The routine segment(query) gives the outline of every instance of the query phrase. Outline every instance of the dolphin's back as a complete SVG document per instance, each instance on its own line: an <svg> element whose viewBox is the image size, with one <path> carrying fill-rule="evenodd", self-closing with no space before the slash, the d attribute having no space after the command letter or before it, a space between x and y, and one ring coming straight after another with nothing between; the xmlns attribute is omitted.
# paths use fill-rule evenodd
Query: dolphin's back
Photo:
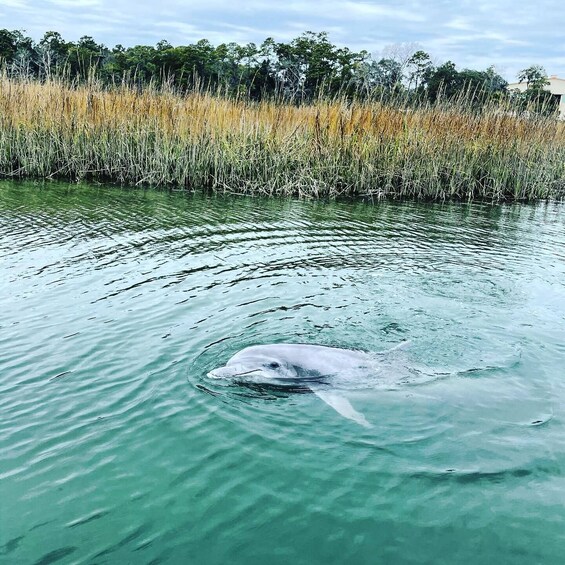
<svg viewBox="0 0 565 565"><path fill-rule="evenodd" d="M313 373L320 375L332 375L367 366L372 358L366 352L317 345L303 344L292 344L280 343L282 344L259 345L248 347L232 357L232 361L236 362L240 358L252 356L262 357L266 360L273 359L278 359L290 364L299 369L300 373L306 375Z"/></svg>

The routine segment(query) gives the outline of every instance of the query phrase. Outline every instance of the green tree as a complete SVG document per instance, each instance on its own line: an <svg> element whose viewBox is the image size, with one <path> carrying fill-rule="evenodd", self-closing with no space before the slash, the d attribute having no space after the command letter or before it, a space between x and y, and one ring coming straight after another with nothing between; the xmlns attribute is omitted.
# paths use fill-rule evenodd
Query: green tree
<svg viewBox="0 0 565 565"><path fill-rule="evenodd" d="M338 92L354 78L354 72L357 64L363 60L363 55L352 52L346 48L337 48L328 39L327 33L306 32L288 44L278 43L273 46L276 57L275 70L276 79L280 86L281 91L290 98L310 99L322 92L330 94L334 94Z"/></svg>
<svg viewBox="0 0 565 565"><path fill-rule="evenodd" d="M483 104L490 100L499 98L505 94L506 81L490 66L485 72L469 69L457 70L453 62L449 61L434 69L430 67L425 70L423 82L428 98L433 101L441 97L448 99L464 95L469 102L479 105Z"/></svg>
<svg viewBox="0 0 565 565"><path fill-rule="evenodd" d="M375 66L375 81L377 85L387 90L398 89L401 83L403 77L401 64L396 60L388 58L383 58L378 61Z"/></svg>
<svg viewBox="0 0 565 565"><path fill-rule="evenodd" d="M10 31L3 28L0 32L0 64L3 63L7 65L8 71L12 74L21 74L23 75L36 74L37 68L36 54L32 39L24 35L22 31L16 30Z"/></svg>
<svg viewBox="0 0 565 565"><path fill-rule="evenodd" d="M68 44L64 41L62 37L58 32L47 31L36 47L40 68L43 73L48 77L55 73L57 74L62 72L66 63L68 56Z"/></svg>
<svg viewBox="0 0 565 565"><path fill-rule="evenodd" d="M72 43L67 44L68 56L68 64L71 76L85 79L89 77L91 73L98 74L99 71L109 54L109 50L102 44L97 44L95 40L89 36L82 36L76 44Z"/></svg>
<svg viewBox="0 0 565 565"><path fill-rule="evenodd" d="M109 58L112 66L112 74L114 80L126 76L127 80L132 80L141 85L149 82L157 74L157 66L155 62L155 47L139 45L126 49L119 45L112 50L112 54Z"/></svg>
<svg viewBox="0 0 565 565"><path fill-rule="evenodd" d="M418 50L407 61L406 66L408 75L409 87L412 87L417 91L419 87L424 81L426 76L429 74L433 67L430 55L422 50Z"/></svg>
<svg viewBox="0 0 565 565"><path fill-rule="evenodd" d="M14 31L10 31L6 29L0 29L0 60L5 63L11 63L13 60L17 51L18 45L18 38L17 34L21 32Z"/></svg>
<svg viewBox="0 0 565 565"><path fill-rule="evenodd" d="M559 98L543 88L550 84L545 69L539 65L533 65L518 72L518 80L527 84L526 90L521 93L515 93L514 99L519 109L529 113L548 115L556 114L559 103Z"/></svg>
<svg viewBox="0 0 565 565"><path fill-rule="evenodd" d="M454 63L449 60L435 69L430 69L425 78L427 93L429 99L433 101L437 100L441 96L450 98L459 93L463 85L463 81L458 72Z"/></svg>
<svg viewBox="0 0 565 565"><path fill-rule="evenodd" d="M508 83L498 72L497 74L495 67L491 65L486 70L484 73L485 75L485 82L489 90L493 93L501 93L506 92L506 90Z"/></svg>
<svg viewBox="0 0 565 565"><path fill-rule="evenodd" d="M549 85L547 74L543 66L539 65L534 65L522 70L518 73L517 77L520 82L526 82L527 86L527 89L540 90L545 86Z"/></svg>

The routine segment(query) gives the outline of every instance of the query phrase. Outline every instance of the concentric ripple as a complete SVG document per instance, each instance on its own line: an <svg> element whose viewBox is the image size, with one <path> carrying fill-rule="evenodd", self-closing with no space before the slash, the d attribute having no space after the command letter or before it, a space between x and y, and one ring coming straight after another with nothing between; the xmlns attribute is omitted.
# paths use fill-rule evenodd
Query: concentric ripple
<svg viewBox="0 0 565 565"><path fill-rule="evenodd" d="M334 203L201 196L76 185L2 182L0 195L0 562L15 563L561 563L565 541L565 376L565 208L561 203L520 206ZM312 343L379 352L407 340L411 347L382 383L352 385L343 393L374 426L367 430L340 416L308 390L277 390L210 381L205 375L247 345L278 342Z"/></svg>

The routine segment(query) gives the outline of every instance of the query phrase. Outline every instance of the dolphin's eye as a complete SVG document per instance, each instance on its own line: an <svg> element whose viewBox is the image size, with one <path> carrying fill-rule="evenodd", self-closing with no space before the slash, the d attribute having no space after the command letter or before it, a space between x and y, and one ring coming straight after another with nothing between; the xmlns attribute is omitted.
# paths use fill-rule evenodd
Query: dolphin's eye
<svg viewBox="0 0 565 565"><path fill-rule="evenodd" d="M280 367L280 364L277 362L272 362L269 364L269 368L274 369L276 369Z"/></svg>

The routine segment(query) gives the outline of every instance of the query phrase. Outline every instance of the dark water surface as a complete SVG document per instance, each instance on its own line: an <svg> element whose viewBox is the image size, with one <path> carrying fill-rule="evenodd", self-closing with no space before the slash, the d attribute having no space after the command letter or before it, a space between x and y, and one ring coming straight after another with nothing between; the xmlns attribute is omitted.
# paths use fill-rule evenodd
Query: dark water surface
<svg viewBox="0 0 565 565"><path fill-rule="evenodd" d="M565 552L565 206L557 204L517 206L319 203L241 198L219 198L56 184L45 187L1 182L0 191L0 563L88 563L302 564L319 563L463 563L562 564ZM448 375L425 384L352 391L351 401L375 426L368 430L342 417L313 394L285 394L211 385L205 374L246 345L290 341L378 351L409 339L408 361Z"/></svg>

